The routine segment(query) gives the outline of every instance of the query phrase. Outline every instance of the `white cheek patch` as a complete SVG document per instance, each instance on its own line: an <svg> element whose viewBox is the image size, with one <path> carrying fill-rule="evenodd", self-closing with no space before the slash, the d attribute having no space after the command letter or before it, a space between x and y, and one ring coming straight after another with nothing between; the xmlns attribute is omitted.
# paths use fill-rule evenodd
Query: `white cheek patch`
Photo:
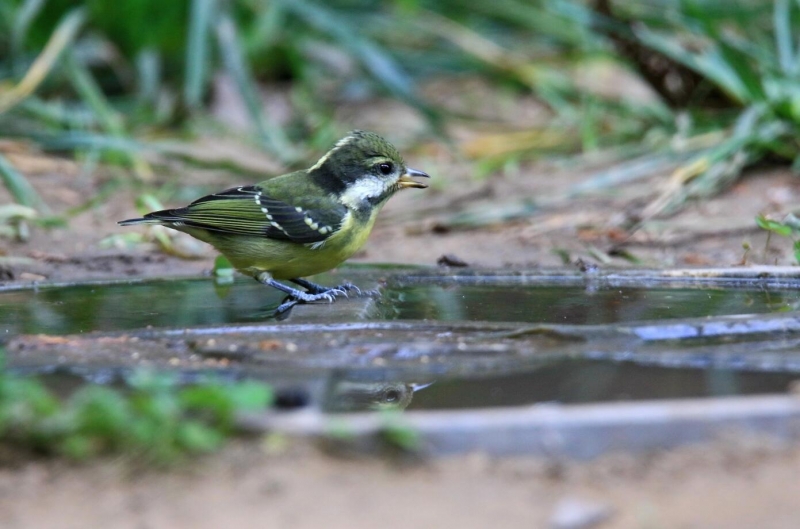
<svg viewBox="0 0 800 529"><path fill-rule="evenodd" d="M346 189L341 197L341 201L348 207L352 209L358 209L366 201L371 198L375 198L380 196L386 191L386 182L378 177L372 176L367 177L363 177Z"/></svg>

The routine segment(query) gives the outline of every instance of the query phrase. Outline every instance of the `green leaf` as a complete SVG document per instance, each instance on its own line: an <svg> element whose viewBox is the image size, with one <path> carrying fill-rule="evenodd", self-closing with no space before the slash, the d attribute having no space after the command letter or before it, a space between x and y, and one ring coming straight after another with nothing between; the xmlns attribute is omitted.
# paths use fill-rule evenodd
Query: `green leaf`
<svg viewBox="0 0 800 529"><path fill-rule="evenodd" d="M224 441L224 436L218 431L196 420L184 420L178 427L176 434L176 440L179 446L191 452L201 453L213 451L221 446Z"/></svg>
<svg viewBox="0 0 800 529"><path fill-rule="evenodd" d="M229 388L225 388L216 384L212 385L203 384L185 388L180 393L180 401L182 406L188 410L202 410L211 414L216 421L226 422L231 418L234 410L234 404L228 394Z"/></svg>
<svg viewBox="0 0 800 529"><path fill-rule="evenodd" d="M180 388L171 378L141 371L131 379L132 392L123 392L104 386L86 385L66 400L58 400L37 379L11 377L0 364L0 442L24 443L32 449L82 460L100 453L126 451L139 454L156 463L167 463L184 453L207 452L218 448L232 431L236 411L262 408L272 401L272 392L266 385L254 382L227 385L206 381L189 388Z"/></svg>
<svg viewBox="0 0 800 529"><path fill-rule="evenodd" d="M758 226L763 229L777 234L783 236L790 236L792 233L792 228L781 223L773 220L768 219L762 215L758 215L755 219Z"/></svg>
<svg viewBox="0 0 800 529"><path fill-rule="evenodd" d="M50 416L58 410L58 401L47 389L35 380L24 378L10 378L5 376L0 387L0 399L13 410L24 413L26 418L41 418Z"/></svg>
<svg viewBox="0 0 800 529"><path fill-rule="evenodd" d="M271 387L262 383L251 381L246 381L235 385L229 389L228 394L236 409L242 411L253 411L265 409L273 403L274 397Z"/></svg>
<svg viewBox="0 0 800 529"><path fill-rule="evenodd" d="M118 392L104 386L87 386L78 391L71 400L71 404L76 407L76 415L77 425L80 431L88 435L97 436L115 442L124 437L123 433L132 419L131 412L127 401Z"/></svg>
<svg viewBox="0 0 800 529"><path fill-rule="evenodd" d="M95 451L95 444L90 437L80 434L67 436L60 444L59 451L69 458L79 461L87 460Z"/></svg>

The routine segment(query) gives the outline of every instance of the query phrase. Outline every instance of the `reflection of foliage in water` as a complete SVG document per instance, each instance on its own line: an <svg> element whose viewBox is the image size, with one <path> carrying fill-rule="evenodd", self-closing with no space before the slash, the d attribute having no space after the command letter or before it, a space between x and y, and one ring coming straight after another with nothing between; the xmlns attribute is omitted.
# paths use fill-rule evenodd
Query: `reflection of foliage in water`
<svg viewBox="0 0 800 529"><path fill-rule="evenodd" d="M337 305L341 315L371 320L424 319L439 321L499 321L537 323L594 324L742 314L757 314L788 311L800 305L800 295L794 290L687 288L597 288L546 286L431 285L388 287L382 291L383 298L376 303L355 299ZM57 287L42 287L37 290L11 290L0 293L0 331L7 333L48 333L59 334L134 329L148 327L174 327L268 321L282 296L252 281L238 280L231 285L219 286L211 279L139 282L135 283ZM322 317L328 313L325 308L308 306L311 316ZM348 307L360 307L357 316L347 312Z"/></svg>
<svg viewBox="0 0 800 529"><path fill-rule="evenodd" d="M745 290L741 289L621 288L586 289L582 287L433 286L402 287L388 293L395 301L386 311L384 317L399 319L425 319L449 321L515 321L536 323L593 324L715 316L748 313L766 313L784 311L800 303L800 297L793 291Z"/></svg>
<svg viewBox="0 0 800 529"><path fill-rule="evenodd" d="M57 288L44 287L35 292L27 290L0 293L0 307L14 307L14 310L0 310L0 327L11 333L76 333L100 330L133 329L150 326L167 327L264 320L264 314L274 309L281 297L254 283L239 289L234 296L226 288L218 289L212 280L179 281L180 280L113 285L72 286Z"/></svg>

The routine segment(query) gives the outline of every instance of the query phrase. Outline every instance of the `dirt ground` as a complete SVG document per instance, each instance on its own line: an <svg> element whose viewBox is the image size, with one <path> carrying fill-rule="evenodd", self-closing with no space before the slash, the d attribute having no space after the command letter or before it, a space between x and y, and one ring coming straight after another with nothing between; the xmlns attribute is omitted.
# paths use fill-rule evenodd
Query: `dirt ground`
<svg viewBox="0 0 800 529"><path fill-rule="evenodd" d="M798 515L800 456L799 449L772 445L762 441L746 445L722 442L685 448L643 457L612 455L585 464L526 458L492 459L480 454L403 465L376 458L343 459L304 443L296 443L286 452L270 453L257 443L240 443L215 456L166 472L137 470L129 462L113 461L75 467L61 463L29 462L18 468L0 469L0 525L6 529L115 527L121 529L211 528L228 527L355 528L458 527L463 529L552 527L622 529L709 529L796 528Z"/></svg>
<svg viewBox="0 0 800 529"><path fill-rule="evenodd" d="M266 453L260 441L242 442L217 455L168 472L132 470L128 463L109 461L76 466L50 461L28 461L0 470L0 526L7 528L47 528L296 527L300 528L435 527L551 527L559 509L596 515L595 523L562 527L645 528L794 528L800 523L800 448L721 443L641 456L611 456L589 463L570 463L520 458L493 460L479 454L398 466L381 459L340 459L301 442L282 453ZM792 264L791 240L773 238L770 244L752 220L761 212L780 218L800 202L800 181L785 168L764 167L754 170L719 197L689 207L674 217L652 220L630 237L620 228L659 191L667 173L579 198L563 197L604 164L581 165L541 161L524 163L516 170L477 179L472 164L435 141L402 145L403 139L368 117L351 119L353 127L373 128L400 143L409 165L432 174L432 189L404 191L387 205L369 241L352 261L433 264L444 254L453 254L471 265L491 267L563 266L562 254L608 266L632 266L619 256L605 263L603 256L621 245L644 266L726 266L751 263ZM4 145L8 158L27 176L56 214L81 206L95 194L112 189L107 198L73 217L66 228L33 229L27 242L0 241L0 281L11 282L199 274L212 268L214 252L185 238L178 243L196 258L184 259L165 254L151 244L124 246L108 237L145 231L117 226L115 221L138 216L133 203L144 187L124 184L112 188L113 174L103 170L84 176L82 166L68 159L47 156L20 145ZM253 181L220 169L168 167L156 183L189 190L165 205L173 207L214 190ZM536 215L468 230L452 227L454 212L491 212L502 204L518 204L522 198L542 204ZM233 156L259 168L260 158L245 148L216 139L210 156ZM455 134L463 143L481 134L473 130ZM399 112L389 102L384 117ZM0 189L0 204L9 200Z"/></svg>
<svg viewBox="0 0 800 529"><path fill-rule="evenodd" d="M452 175L433 172L441 186L426 190L407 190L392 199L384 209L366 246L350 261L435 265L440 256L451 253L474 267L510 267L564 266L563 253L573 262L580 258L604 266L632 266L630 261L612 254L621 247L646 267L733 266L744 264L794 264L790 239L773 237L767 246L767 234L755 226L754 217L763 212L779 220L800 201L800 181L785 168L764 168L747 176L721 196L691 205L674 217L650 221L631 236L622 229L628 211L633 215L659 185L653 178L599 195L567 200L557 199L585 176L587 170L574 171L538 163L526 167L524 177L474 180L466 170ZM134 276L193 275L212 268L214 250L182 234L172 233L181 252L191 254L192 259L179 258L159 251L151 244L120 246L120 236L145 232L140 228L121 228L115 221L139 216L134 206L137 190L123 188L95 207L72 218L68 228L34 229L25 243L0 240L0 257L6 256L4 279L13 281L90 279ZM520 197L543 201L542 211L528 218L467 229L450 225L459 210L476 213L505 204L515 206ZM63 173L50 172L30 178L56 212L80 206L93 188L84 190L70 181L64 186ZM227 176L203 184L204 193L246 182ZM424 156L413 159L415 165L429 170ZM56 160L74 170L72 162Z"/></svg>

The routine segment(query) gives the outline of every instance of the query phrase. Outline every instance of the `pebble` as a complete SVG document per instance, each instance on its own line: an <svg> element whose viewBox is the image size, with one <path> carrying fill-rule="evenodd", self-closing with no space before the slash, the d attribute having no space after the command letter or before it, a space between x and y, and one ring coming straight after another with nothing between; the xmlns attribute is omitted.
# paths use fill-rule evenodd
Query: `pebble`
<svg viewBox="0 0 800 529"><path fill-rule="evenodd" d="M585 500L573 497L565 497L558 502L550 519L550 526L554 529L589 529L595 527L609 519L613 513L613 509L608 505L597 502Z"/></svg>

